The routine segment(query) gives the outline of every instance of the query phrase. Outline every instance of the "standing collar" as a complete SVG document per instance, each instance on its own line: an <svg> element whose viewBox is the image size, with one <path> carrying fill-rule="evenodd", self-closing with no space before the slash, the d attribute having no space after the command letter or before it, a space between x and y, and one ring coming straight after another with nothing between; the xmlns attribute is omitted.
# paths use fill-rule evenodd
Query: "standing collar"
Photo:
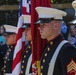
<svg viewBox="0 0 76 75"><path fill-rule="evenodd" d="M49 41L50 45L53 45L59 43L63 40L65 39L63 37L60 33L58 36L53 39Z"/></svg>

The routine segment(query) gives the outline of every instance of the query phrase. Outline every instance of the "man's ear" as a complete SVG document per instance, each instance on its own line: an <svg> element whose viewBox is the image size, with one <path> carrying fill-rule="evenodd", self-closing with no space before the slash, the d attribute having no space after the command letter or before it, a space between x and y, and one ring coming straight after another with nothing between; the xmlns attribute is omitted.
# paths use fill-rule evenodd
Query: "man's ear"
<svg viewBox="0 0 76 75"><path fill-rule="evenodd" d="M58 29L59 27L59 23L57 21L54 25L54 29Z"/></svg>

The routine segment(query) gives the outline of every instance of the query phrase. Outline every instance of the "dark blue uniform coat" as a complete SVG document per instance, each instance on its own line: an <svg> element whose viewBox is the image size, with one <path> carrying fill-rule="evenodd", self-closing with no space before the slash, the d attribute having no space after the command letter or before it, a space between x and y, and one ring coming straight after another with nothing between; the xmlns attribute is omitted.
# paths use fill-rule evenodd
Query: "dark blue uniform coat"
<svg viewBox="0 0 76 75"><path fill-rule="evenodd" d="M60 50L58 55L54 66L53 75L76 75L74 73L76 72L76 68L75 70L76 66L76 49L69 43L65 43L67 44L64 44ZM62 40L63 40L65 39L61 36L63 35L60 35L58 36L52 40L48 42L47 46L46 47L41 58L41 75L47 75L49 71L50 72L49 70L48 72L49 66L49 64L56 49ZM74 67L75 65L75 69Z"/></svg>
<svg viewBox="0 0 76 75"><path fill-rule="evenodd" d="M21 74L20 75L25 75L25 74L28 75L32 73L32 57L31 57L31 44L28 45L26 48L25 51L23 52L23 55L22 55L22 60L21 60ZM27 67L29 67L29 71L28 74L25 73L27 72ZM30 64L29 62L31 62ZM31 57L31 60L30 57ZM30 65L30 66L27 65ZM28 61L28 60L30 60ZM29 63L29 64L28 63Z"/></svg>

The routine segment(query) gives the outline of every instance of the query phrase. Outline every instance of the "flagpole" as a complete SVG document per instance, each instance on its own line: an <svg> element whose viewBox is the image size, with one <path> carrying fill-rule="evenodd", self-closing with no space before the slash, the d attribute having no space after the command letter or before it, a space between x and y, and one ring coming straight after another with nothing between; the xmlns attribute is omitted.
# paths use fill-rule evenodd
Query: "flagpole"
<svg viewBox="0 0 76 75"><path fill-rule="evenodd" d="M38 75L42 75L40 73L40 61L35 62L37 63L37 67Z"/></svg>

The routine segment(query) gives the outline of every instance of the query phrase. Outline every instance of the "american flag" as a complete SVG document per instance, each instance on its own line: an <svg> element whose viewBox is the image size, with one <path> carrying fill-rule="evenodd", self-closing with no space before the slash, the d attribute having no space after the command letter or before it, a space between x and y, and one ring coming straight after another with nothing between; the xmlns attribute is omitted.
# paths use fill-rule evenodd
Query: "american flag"
<svg viewBox="0 0 76 75"><path fill-rule="evenodd" d="M30 2L31 4L30 0L20 0L20 7L19 16L17 28L18 31L16 39L16 44L14 52L13 61L12 74L13 75L19 75L20 74L21 66L21 57L25 47L25 39L24 30L21 28L23 24L23 20L22 15L25 14L30 14Z"/></svg>

